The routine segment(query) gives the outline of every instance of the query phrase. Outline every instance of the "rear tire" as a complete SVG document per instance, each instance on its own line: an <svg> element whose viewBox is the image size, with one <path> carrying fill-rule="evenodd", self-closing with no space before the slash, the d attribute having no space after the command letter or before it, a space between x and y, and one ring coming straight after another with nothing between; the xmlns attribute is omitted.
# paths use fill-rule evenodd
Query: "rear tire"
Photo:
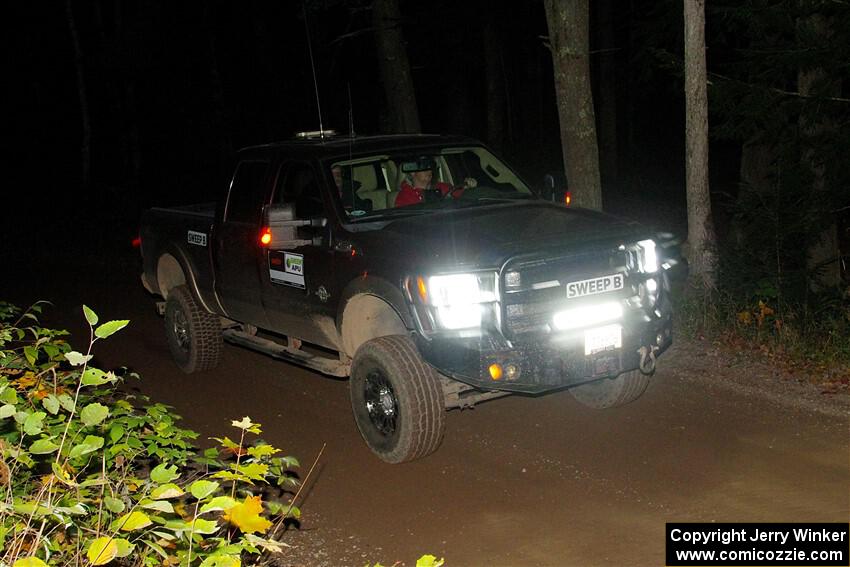
<svg viewBox="0 0 850 567"><path fill-rule="evenodd" d="M187 286L181 285L170 289L165 308L165 328L168 345L177 366L187 374L214 368L219 364L222 347L221 325L218 317L210 313L200 306Z"/></svg>
<svg viewBox="0 0 850 567"><path fill-rule="evenodd" d="M369 448L382 460L395 464L413 460L428 455L438 448L443 438L445 426L445 411L442 387L436 373L421 357L411 339L405 336L386 336L367 341L356 351L351 368L350 389L353 412L359 430Z"/></svg>
<svg viewBox="0 0 850 567"><path fill-rule="evenodd" d="M606 409L621 406L631 402L641 396L648 386L650 377L637 370L633 370L624 373L613 379L603 379L569 389L575 399L584 405L596 409Z"/></svg>

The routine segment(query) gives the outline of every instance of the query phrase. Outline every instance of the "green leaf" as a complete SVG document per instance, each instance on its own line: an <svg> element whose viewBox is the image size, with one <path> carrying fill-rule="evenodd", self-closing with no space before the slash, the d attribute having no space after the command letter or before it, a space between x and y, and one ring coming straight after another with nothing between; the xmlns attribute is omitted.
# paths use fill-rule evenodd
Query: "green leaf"
<svg viewBox="0 0 850 567"><path fill-rule="evenodd" d="M291 545L281 542L263 538L250 533L243 536L249 543L268 552L275 553L283 553L287 548L292 547Z"/></svg>
<svg viewBox="0 0 850 567"><path fill-rule="evenodd" d="M121 558L129 556L133 551L135 549L135 545L129 542L128 540L120 538L113 539L117 545L118 550L117 553L117 557Z"/></svg>
<svg viewBox="0 0 850 567"><path fill-rule="evenodd" d="M265 456L269 456L280 452L280 450L270 445L260 445L253 447L249 447L247 451L250 456L254 457L259 459Z"/></svg>
<svg viewBox="0 0 850 567"><path fill-rule="evenodd" d="M180 487L172 483L168 483L153 489L151 493L151 498L156 499L167 499L181 496L185 493Z"/></svg>
<svg viewBox="0 0 850 567"><path fill-rule="evenodd" d="M106 373L99 369L92 367L87 367L81 378L81 382L83 386L95 386L113 382L115 381L115 376L110 373Z"/></svg>
<svg viewBox="0 0 850 567"><path fill-rule="evenodd" d="M300 467L299 461L294 457L290 456L282 457L282 461L286 466L288 468L293 468Z"/></svg>
<svg viewBox="0 0 850 567"><path fill-rule="evenodd" d="M63 409L70 412L74 411L75 407L75 404L73 399L70 395L66 394L61 394L58 398L59 402Z"/></svg>
<svg viewBox="0 0 850 567"><path fill-rule="evenodd" d="M18 559L13 565L13 567L49 567L46 563L40 559L36 557L26 557L28 558Z"/></svg>
<svg viewBox="0 0 850 567"><path fill-rule="evenodd" d="M113 497L109 496L105 496L103 501L106 508L111 512L115 514L118 514L124 511L125 507L124 502L120 499Z"/></svg>
<svg viewBox="0 0 850 567"><path fill-rule="evenodd" d="M143 543L152 549L164 559L168 559L168 554L165 552L164 548L157 544L153 542L147 540L143 540L142 543Z"/></svg>
<svg viewBox="0 0 850 567"><path fill-rule="evenodd" d="M268 472L268 465L263 463L250 463L246 464L241 464L234 467L237 473L240 473L253 480L263 480Z"/></svg>
<svg viewBox="0 0 850 567"><path fill-rule="evenodd" d="M54 461L51 465L52 470L54 475L59 481L68 486L73 487L77 486L76 482L69 476L68 472L64 470L60 464Z"/></svg>
<svg viewBox="0 0 850 567"><path fill-rule="evenodd" d="M36 435L42 431L43 427L43 421L47 414L44 412L33 412L27 416L23 425L24 433L28 435Z"/></svg>
<svg viewBox="0 0 850 567"><path fill-rule="evenodd" d="M109 435L111 443L115 443L124 436L125 430L123 426L117 424L113 424L109 431Z"/></svg>
<svg viewBox="0 0 850 567"><path fill-rule="evenodd" d="M102 437L87 435L83 442L73 447L69 455L69 458L74 459L98 450L103 446L104 440Z"/></svg>
<svg viewBox="0 0 850 567"><path fill-rule="evenodd" d="M38 455L42 454L48 454L54 452L60 447L54 443L48 438L44 438L36 441L30 446L29 453Z"/></svg>
<svg viewBox="0 0 850 567"><path fill-rule="evenodd" d="M217 554L206 557L199 567L240 567L241 563L239 554Z"/></svg>
<svg viewBox="0 0 850 567"><path fill-rule="evenodd" d="M100 325L95 331L96 337L103 339L107 338L113 334L127 326L130 320L113 320Z"/></svg>
<svg viewBox="0 0 850 567"><path fill-rule="evenodd" d="M161 484L172 482L181 476L177 472L177 465L172 465L170 466L166 463L161 463L152 470L150 474L150 479L154 482Z"/></svg>
<svg viewBox="0 0 850 567"><path fill-rule="evenodd" d="M80 420L87 426L93 426L101 423L109 415L109 409L105 406L99 403L92 403L83 408L80 413Z"/></svg>
<svg viewBox="0 0 850 567"><path fill-rule="evenodd" d="M92 565L103 565L108 563L117 557L118 547L113 538L109 537L101 537L94 540L91 544L87 552L87 557Z"/></svg>
<svg viewBox="0 0 850 567"><path fill-rule="evenodd" d="M54 508L54 512L71 515L86 515L88 511L85 505L79 502L71 506L58 506Z"/></svg>
<svg viewBox="0 0 850 567"><path fill-rule="evenodd" d="M50 514L52 510L48 507L34 502L13 503L13 509L16 513L27 516L40 517Z"/></svg>
<svg viewBox="0 0 850 567"><path fill-rule="evenodd" d="M15 415L16 411L16 407L11 404L7 404L0 407L0 418L4 419Z"/></svg>
<svg viewBox="0 0 850 567"><path fill-rule="evenodd" d="M96 325L98 321L98 317L94 311L87 306L83 304L83 309L84 315L86 319L90 326Z"/></svg>
<svg viewBox="0 0 850 567"><path fill-rule="evenodd" d="M204 513L212 511L221 511L228 510L238 503L236 500L228 496L220 496L214 498L206 504L200 508L200 513Z"/></svg>
<svg viewBox="0 0 850 567"><path fill-rule="evenodd" d="M6 387L8 388L4 388L2 392L0 392L0 402L3 402L7 404L15 404L18 402L18 398L17 393L15 389L11 387Z"/></svg>
<svg viewBox="0 0 850 567"><path fill-rule="evenodd" d="M196 499L201 500L213 493L219 488L220 484L213 481L199 480L194 482L190 485L189 490Z"/></svg>
<svg viewBox="0 0 850 567"><path fill-rule="evenodd" d="M86 363L93 358L93 355L84 355L76 351L71 351L64 355L70 364L74 366L80 366Z"/></svg>
<svg viewBox="0 0 850 567"><path fill-rule="evenodd" d="M437 560L436 556L430 555L423 555L418 559L416 563L416 567L441 567L445 562L443 558Z"/></svg>
<svg viewBox="0 0 850 567"><path fill-rule="evenodd" d="M215 521L196 518L194 522L193 530L195 534L196 533L208 535L215 533L219 529L217 524Z"/></svg>
<svg viewBox="0 0 850 567"><path fill-rule="evenodd" d="M232 426L245 430L251 427L253 424L251 420L247 415L240 421L232 420Z"/></svg>
<svg viewBox="0 0 850 567"><path fill-rule="evenodd" d="M31 345L29 345L24 347L24 354L26 358L30 365L34 365L37 358L38 353L37 348Z"/></svg>
<svg viewBox="0 0 850 567"><path fill-rule="evenodd" d="M142 508L150 510L154 510L166 513L174 513L174 509L170 502L163 500L157 500L143 499L139 504Z"/></svg>
<svg viewBox="0 0 850 567"><path fill-rule="evenodd" d="M113 521L109 528L112 530L118 530L130 532L138 530L149 526L153 523L145 513L138 511L133 511Z"/></svg>
<svg viewBox="0 0 850 567"><path fill-rule="evenodd" d="M48 412L52 415L56 415L60 408L60 403L57 397L53 394L49 394L49 395L42 399L42 404Z"/></svg>

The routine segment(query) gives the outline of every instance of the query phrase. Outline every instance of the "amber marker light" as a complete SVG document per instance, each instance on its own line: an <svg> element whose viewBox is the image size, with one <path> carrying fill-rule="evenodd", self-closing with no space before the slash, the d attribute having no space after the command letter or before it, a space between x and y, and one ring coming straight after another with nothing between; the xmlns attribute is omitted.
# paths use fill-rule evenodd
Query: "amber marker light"
<svg viewBox="0 0 850 567"><path fill-rule="evenodd" d="M272 236L270 228L266 227L268 228L264 228L260 236L260 242L262 246L268 246L272 240Z"/></svg>
<svg viewBox="0 0 850 567"><path fill-rule="evenodd" d="M424 278L421 276L417 276L417 287L419 295L422 301L426 303L428 298L427 287Z"/></svg>
<svg viewBox="0 0 850 567"><path fill-rule="evenodd" d="M569 191L565 193L564 198L564 202L566 206L570 206L572 201L571 191L570 193Z"/></svg>
<svg viewBox="0 0 850 567"><path fill-rule="evenodd" d="M502 365L495 363L490 365L488 369L490 376L492 380L497 381L501 379L503 371L502 370Z"/></svg>

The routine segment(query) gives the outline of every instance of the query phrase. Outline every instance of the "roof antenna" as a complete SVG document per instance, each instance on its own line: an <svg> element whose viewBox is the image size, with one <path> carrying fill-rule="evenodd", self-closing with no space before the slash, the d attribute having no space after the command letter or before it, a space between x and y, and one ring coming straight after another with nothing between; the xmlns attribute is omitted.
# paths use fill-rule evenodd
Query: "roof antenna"
<svg viewBox="0 0 850 567"><path fill-rule="evenodd" d="M317 105L319 124L319 134L321 139L324 139L325 133L323 125L320 101L316 70L313 56L312 45L309 29L306 6L306 0L302 4L306 32L311 66L313 77L314 87Z"/></svg>
<svg viewBox="0 0 850 567"><path fill-rule="evenodd" d="M353 139L356 135L354 130L353 109L353 105L351 95L350 82L347 82L347 86L349 109L349 137Z"/></svg>

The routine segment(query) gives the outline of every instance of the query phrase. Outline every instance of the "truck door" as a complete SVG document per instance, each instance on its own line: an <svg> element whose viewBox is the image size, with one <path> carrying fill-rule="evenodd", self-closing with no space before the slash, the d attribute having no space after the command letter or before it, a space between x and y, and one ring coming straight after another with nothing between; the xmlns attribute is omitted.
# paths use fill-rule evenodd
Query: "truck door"
<svg viewBox="0 0 850 567"><path fill-rule="evenodd" d="M215 232L216 290L228 316L238 321L261 327L266 327L265 314L262 304L260 273L264 253L259 244L260 225L262 218L262 205L266 199L269 180L269 162L260 160L243 160L237 166L231 184L222 221Z"/></svg>
<svg viewBox="0 0 850 567"><path fill-rule="evenodd" d="M286 250L267 250L265 268L261 274L263 299L270 328L282 334L333 349L339 348L335 325L336 309L340 291L334 283L334 252L330 246L330 227L320 227L298 227L298 238L313 243ZM294 204L295 218L302 220L321 218L329 219L330 209L324 201L320 187L320 178L312 165L306 162L293 161L282 164L278 173L272 198L274 204Z"/></svg>

